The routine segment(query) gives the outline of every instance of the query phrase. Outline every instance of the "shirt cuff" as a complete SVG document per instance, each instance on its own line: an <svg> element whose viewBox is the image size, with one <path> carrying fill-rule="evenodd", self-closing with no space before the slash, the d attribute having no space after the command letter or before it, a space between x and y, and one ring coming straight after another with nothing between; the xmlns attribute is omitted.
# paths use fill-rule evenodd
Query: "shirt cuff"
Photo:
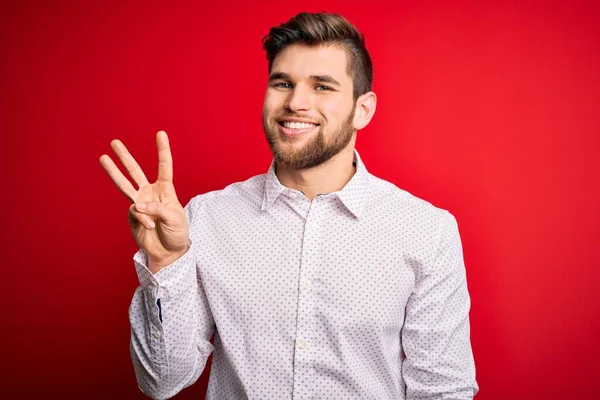
<svg viewBox="0 0 600 400"><path fill-rule="evenodd" d="M181 293L187 290L189 286L193 285L195 281L195 275L196 261L194 255L194 242L190 239L190 246L186 252L178 259L171 264L163 268L155 274L150 271L147 266L148 265L147 254L141 249L136 252L133 257L137 275L142 289L152 296L153 299L163 299L167 300L176 297Z"/></svg>

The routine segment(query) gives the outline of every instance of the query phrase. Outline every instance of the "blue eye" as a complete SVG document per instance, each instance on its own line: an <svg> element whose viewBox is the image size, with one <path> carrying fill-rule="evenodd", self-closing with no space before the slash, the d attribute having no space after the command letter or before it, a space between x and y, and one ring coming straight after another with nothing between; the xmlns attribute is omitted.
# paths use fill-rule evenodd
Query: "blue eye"
<svg viewBox="0 0 600 400"><path fill-rule="evenodd" d="M283 83L275 83L273 86L278 88L289 89L291 88L291 84L290 84L286 82L281 82Z"/></svg>
<svg viewBox="0 0 600 400"><path fill-rule="evenodd" d="M316 90L319 91L328 91L332 89L327 86L321 85L317 86L316 85Z"/></svg>

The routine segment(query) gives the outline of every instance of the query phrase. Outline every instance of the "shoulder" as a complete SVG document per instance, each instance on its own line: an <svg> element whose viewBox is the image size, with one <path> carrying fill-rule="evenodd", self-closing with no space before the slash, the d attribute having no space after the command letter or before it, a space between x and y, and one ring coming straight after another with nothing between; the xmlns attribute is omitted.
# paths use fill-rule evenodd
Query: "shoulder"
<svg viewBox="0 0 600 400"><path fill-rule="evenodd" d="M424 271L434 268L433 262L443 249L453 249L458 252L461 244L456 218L451 212L411 193L406 190L400 188L392 183L373 176L372 182L373 192L378 194L372 203L375 209L379 208L379 214L385 216L384 224L393 225L389 231L396 233L403 243L404 248L408 254L418 255L423 261L423 266L427 266Z"/></svg>
<svg viewBox="0 0 600 400"><path fill-rule="evenodd" d="M266 174L261 174L253 176L246 180L232 183L222 189L212 191L197 195L191 199L186 207L194 214L204 211L237 206L244 204L261 204L263 196Z"/></svg>
<svg viewBox="0 0 600 400"><path fill-rule="evenodd" d="M369 188L372 195L369 200L369 206L377 208L382 207L387 211L404 219L420 225L424 225L437 230L441 223L448 223L454 220L454 216L447 210L413 194L388 181L370 174L369 184Z"/></svg>

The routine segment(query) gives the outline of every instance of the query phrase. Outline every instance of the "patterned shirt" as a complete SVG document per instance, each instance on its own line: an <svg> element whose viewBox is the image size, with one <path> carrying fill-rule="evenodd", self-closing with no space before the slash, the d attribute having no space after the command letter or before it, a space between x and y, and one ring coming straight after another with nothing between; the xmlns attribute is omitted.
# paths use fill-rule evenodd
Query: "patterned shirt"
<svg viewBox="0 0 600 400"><path fill-rule="evenodd" d="M273 161L267 173L194 198L184 207L190 230L191 247L184 256L154 275L146 268L147 257L141 249L133 257L140 284L135 292L129 311L131 327L131 354L139 387L149 397L167 400L199 378L212 351L213 359L206 398L212 399L471 399L478 390L470 341L469 313L470 305L461 242L454 216L369 173L355 150L356 172L343 189L308 200L302 192L284 187L277 178Z"/></svg>

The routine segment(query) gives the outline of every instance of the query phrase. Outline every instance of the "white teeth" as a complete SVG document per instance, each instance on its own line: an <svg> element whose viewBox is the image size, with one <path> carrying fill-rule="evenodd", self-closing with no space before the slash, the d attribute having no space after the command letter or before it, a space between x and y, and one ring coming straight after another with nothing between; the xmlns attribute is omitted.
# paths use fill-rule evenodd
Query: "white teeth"
<svg viewBox="0 0 600 400"><path fill-rule="evenodd" d="M317 126L316 124L300 122L296 122L284 121L283 123L284 127L288 128L289 129L306 129L313 128Z"/></svg>

